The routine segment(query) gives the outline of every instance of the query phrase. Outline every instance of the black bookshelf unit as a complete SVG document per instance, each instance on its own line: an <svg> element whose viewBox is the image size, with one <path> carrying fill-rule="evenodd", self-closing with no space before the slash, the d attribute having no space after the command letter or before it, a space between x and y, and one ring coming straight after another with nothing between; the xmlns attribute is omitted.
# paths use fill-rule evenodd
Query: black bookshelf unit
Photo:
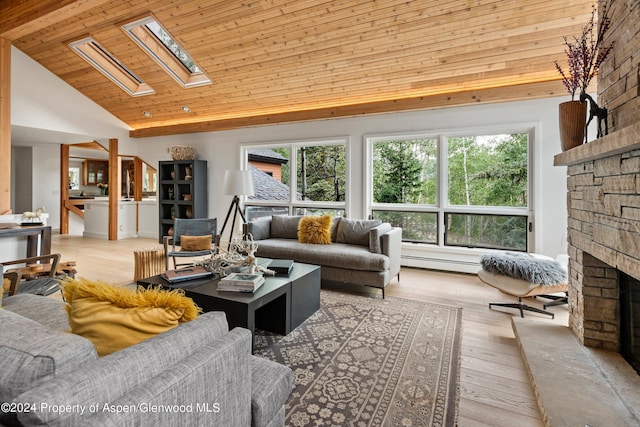
<svg viewBox="0 0 640 427"><path fill-rule="evenodd" d="M162 242L163 236L169 235L169 231L173 226L174 218L208 218L207 161L203 160L177 160L175 161L159 161L159 169L159 241Z"/></svg>

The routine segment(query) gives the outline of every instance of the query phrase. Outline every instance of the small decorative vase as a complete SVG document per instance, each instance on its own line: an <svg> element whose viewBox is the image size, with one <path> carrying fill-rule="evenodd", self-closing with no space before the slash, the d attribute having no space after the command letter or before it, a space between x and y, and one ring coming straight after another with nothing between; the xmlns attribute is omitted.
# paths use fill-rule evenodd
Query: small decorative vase
<svg viewBox="0 0 640 427"><path fill-rule="evenodd" d="M186 210L186 217L189 219L193 218L193 212L191 207L187 207Z"/></svg>
<svg viewBox="0 0 640 427"><path fill-rule="evenodd" d="M559 124L561 147L563 152L582 144L584 140L584 136L586 122L587 106L587 102L573 101L570 101L559 104Z"/></svg>

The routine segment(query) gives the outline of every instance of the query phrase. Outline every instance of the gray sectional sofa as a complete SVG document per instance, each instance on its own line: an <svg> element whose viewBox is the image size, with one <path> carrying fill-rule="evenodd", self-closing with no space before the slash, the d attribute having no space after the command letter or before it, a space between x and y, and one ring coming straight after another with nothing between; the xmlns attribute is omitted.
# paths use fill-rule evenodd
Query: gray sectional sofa
<svg viewBox="0 0 640 427"><path fill-rule="evenodd" d="M221 312L209 312L157 336L99 359L92 343L84 338L64 331L69 328L62 302L48 297L22 294L3 299L0 311L0 401L4 404L0 416L0 425L103 426L178 426L284 426L285 405L293 386L293 375L288 367L251 355L251 332L240 327L229 331L225 315Z"/></svg>
<svg viewBox="0 0 640 427"><path fill-rule="evenodd" d="M244 225L245 234L250 233L258 245L257 256L268 258L291 259L300 262L321 266L321 277L323 281L349 283L380 288L384 298L384 289L394 277L399 276L400 268L400 255L402 236L402 229L377 220L353 220L341 217L334 217L331 229L331 244L299 243L297 234L298 224L302 216L275 215L258 218Z"/></svg>

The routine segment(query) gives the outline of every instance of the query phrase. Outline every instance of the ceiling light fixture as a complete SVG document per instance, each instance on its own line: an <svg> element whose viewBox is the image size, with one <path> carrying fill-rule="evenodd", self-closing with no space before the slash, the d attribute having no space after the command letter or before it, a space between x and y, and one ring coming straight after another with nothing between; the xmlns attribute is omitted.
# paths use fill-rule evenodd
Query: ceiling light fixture
<svg viewBox="0 0 640 427"><path fill-rule="evenodd" d="M183 106L185 105L181 106L181 108L183 111L188 113L192 111L191 110L188 106Z"/></svg>
<svg viewBox="0 0 640 427"><path fill-rule="evenodd" d="M147 111L143 111L142 113L145 117L149 118L153 116L152 115L151 113Z"/></svg>

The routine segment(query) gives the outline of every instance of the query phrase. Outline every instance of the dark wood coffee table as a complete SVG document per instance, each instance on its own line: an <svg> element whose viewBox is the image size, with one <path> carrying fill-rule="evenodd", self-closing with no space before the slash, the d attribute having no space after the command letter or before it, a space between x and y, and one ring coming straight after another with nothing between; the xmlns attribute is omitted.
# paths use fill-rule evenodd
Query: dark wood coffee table
<svg viewBox="0 0 640 427"><path fill-rule="evenodd" d="M185 295L193 299L195 303L205 311L225 311L230 329L236 327L244 327L255 333L256 328L284 335L288 334L316 311L320 308L320 266L295 263L289 276L267 276L264 284L254 293L244 293L217 291L217 279L199 279L172 284L159 275L136 281L138 285L148 287L161 285L163 287L171 289L179 288L185 290Z"/></svg>

